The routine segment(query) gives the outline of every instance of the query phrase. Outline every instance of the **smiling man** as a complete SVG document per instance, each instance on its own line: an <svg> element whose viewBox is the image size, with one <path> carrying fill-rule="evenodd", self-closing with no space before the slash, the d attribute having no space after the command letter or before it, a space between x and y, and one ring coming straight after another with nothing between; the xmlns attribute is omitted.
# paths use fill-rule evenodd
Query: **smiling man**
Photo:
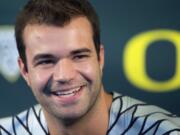
<svg viewBox="0 0 180 135"><path fill-rule="evenodd" d="M0 120L0 135L51 135L111 135L128 134L132 135L145 134L176 134L180 133L180 119L166 111L154 106L150 106L131 98L114 92L110 93L105 92L102 83L102 74L104 63L104 49L100 42L100 34L98 18L93 8L87 0L30 0L18 16L15 28L15 33L18 51L20 56L18 60L21 74L31 89L39 104L13 117L4 118Z"/></svg>

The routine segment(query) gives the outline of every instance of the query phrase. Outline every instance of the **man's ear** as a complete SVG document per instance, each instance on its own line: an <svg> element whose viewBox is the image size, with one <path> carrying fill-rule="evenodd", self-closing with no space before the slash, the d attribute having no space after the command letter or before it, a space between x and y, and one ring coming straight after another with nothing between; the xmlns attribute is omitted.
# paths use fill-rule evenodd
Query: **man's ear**
<svg viewBox="0 0 180 135"><path fill-rule="evenodd" d="M101 71L103 70L104 64L104 52L105 54L104 49L104 47L101 43L100 47L99 56L99 60Z"/></svg>
<svg viewBox="0 0 180 135"><path fill-rule="evenodd" d="M18 63L20 71L20 72L22 76L25 80L28 85L30 85L29 78L28 70L27 70L26 66L21 58L19 56L18 61Z"/></svg>

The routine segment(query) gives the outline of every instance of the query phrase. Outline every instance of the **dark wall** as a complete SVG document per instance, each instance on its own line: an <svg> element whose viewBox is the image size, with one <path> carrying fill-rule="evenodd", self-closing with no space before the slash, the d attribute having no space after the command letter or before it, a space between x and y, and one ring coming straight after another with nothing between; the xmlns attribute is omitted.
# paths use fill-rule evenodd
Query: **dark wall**
<svg viewBox="0 0 180 135"><path fill-rule="evenodd" d="M115 0L109 1L91 0L91 2L95 7L99 15L101 23L101 28L102 42L105 47L105 63L104 76L103 80L105 87L108 91L117 91L122 93L144 101L150 104L154 104L166 109L176 114L180 115L180 99L179 101L180 93L180 74L178 74L180 59L180 45L179 41L175 42L176 39L180 39L179 28L180 30L180 7L179 9L180 1L178 0L154 0L148 1L142 0L136 1L124 0ZM13 82L9 82L4 76L0 67L0 89L1 93L0 96L0 117L14 114L36 103L30 89L26 86L25 82L21 77ZM17 0L13 1L7 0L0 0L0 33L3 33L2 26L7 25L13 26L15 21L15 16L27 0ZM127 47L131 47L136 44L133 55L134 61L126 60L127 55L125 52L127 51ZM141 75L141 69L139 72L134 66L139 64L144 60L143 71L150 81L143 82L144 76ZM140 51L146 44L147 46L144 50L144 55L143 59L138 59L138 55ZM131 71L138 75L133 79L128 76L126 70ZM131 43L132 39L136 38L138 35L141 40ZM128 63L132 63L129 70L125 65ZM144 40L143 36L149 38L150 42ZM0 47L4 43L0 41ZM144 44L139 43L143 40ZM0 53L3 53L2 47ZM1 66L4 63L0 62ZM9 56L2 56L7 58ZM170 83L174 80L174 82Z"/></svg>

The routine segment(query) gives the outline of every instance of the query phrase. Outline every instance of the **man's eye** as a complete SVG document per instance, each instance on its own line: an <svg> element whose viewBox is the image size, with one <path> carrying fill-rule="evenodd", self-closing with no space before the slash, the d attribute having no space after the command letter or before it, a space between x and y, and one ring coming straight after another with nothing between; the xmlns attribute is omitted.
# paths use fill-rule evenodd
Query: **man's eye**
<svg viewBox="0 0 180 135"><path fill-rule="evenodd" d="M38 65L45 65L54 64L54 61L52 60L43 60L39 61L35 64Z"/></svg>
<svg viewBox="0 0 180 135"><path fill-rule="evenodd" d="M88 55L77 55L73 57L73 59L78 60L79 60L89 57Z"/></svg>

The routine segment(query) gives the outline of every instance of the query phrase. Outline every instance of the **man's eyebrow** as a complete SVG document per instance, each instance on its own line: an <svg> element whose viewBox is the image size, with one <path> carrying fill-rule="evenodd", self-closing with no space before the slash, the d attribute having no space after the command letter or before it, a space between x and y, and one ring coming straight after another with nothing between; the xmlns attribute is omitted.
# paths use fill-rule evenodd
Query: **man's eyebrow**
<svg viewBox="0 0 180 135"><path fill-rule="evenodd" d="M33 59L33 63L41 59L52 58L53 58L55 57L50 54L37 54Z"/></svg>
<svg viewBox="0 0 180 135"><path fill-rule="evenodd" d="M74 50L70 53L73 55L81 53L91 53L92 51L90 49L86 48L82 48L80 49Z"/></svg>

